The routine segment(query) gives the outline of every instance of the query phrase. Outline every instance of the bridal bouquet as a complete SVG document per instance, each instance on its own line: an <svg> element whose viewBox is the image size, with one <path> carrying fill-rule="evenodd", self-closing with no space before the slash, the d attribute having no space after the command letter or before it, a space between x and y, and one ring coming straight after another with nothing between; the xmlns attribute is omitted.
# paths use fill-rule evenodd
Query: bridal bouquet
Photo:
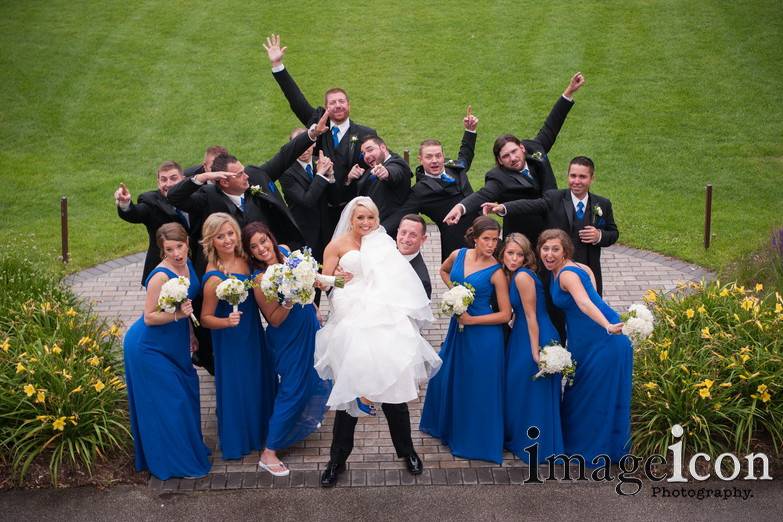
<svg viewBox="0 0 783 522"><path fill-rule="evenodd" d="M533 377L534 380L542 376L560 373L569 384L573 384L573 379L576 364L572 359L570 352L559 344L549 344L541 350L538 364L539 370Z"/></svg>
<svg viewBox="0 0 783 522"><path fill-rule="evenodd" d="M315 290L314 286L316 282L320 283L325 286L344 287L345 281L342 276L325 276L318 272L319 266L308 247L291 252L283 264L275 264L268 267L261 280L260 287L266 298L271 301L276 300L287 305L298 304L303 305L313 303L315 296Z"/></svg>
<svg viewBox="0 0 783 522"><path fill-rule="evenodd" d="M241 281L234 276L230 276L220 283L216 289L216 294L219 299L226 301L232 305L234 313L238 311L238 305L246 300L248 296L248 289L252 286L249 280L245 282Z"/></svg>
<svg viewBox="0 0 783 522"><path fill-rule="evenodd" d="M634 304L630 306L629 311L620 317L624 323L622 333L630 338L634 345L647 338L652 334L654 327L654 317L651 311L643 304Z"/></svg>
<svg viewBox="0 0 783 522"><path fill-rule="evenodd" d="M452 315L458 316L465 312L474 301L475 291L474 287L467 283L453 283L451 288L443 294L440 304L440 313L445 316ZM458 331L462 332L464 329L463 325L459 325Z"/></svg>
<svg viewBox="0 0 783 522"><path fill-rule="evenodd" d="M169 313L174 313L177 307L183 303L188 299L188 291L190 284L189 278L182 276L170 279L162 285L157 306L157 310ZM195 326L199 326L199 322L191 312L190 317Z"/></svg>

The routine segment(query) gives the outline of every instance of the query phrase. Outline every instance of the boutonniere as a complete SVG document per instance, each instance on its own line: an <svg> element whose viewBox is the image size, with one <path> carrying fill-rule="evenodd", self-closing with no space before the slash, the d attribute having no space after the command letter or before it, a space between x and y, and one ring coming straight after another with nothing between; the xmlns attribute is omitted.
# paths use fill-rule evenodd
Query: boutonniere
<svg viewBox="0 0 783 522"><path fill-rule="evenodd" d="M462 160L457 160L449 159L444 163L444 167L449 168L464 169L466 165L464 161Z"/></svg>
<svg viewBox="0 0 783 522"><path fill-rule="evenodd" d="M352 135L350 138L350 143L351 145L355 145L358 141L358 137L356 135Z"/></svg>
<svg viewBox="0 0 783 522"><path fill-rule="evenodd" d="M262 188L258 185L253 185L250 187L250 191L251 195L256 196L260 196L264 193Z"/></svg>
<svg viewBox="0 0 783 522"><path fill-rule="evenodd" d="M530 155L531 158L536 160L538 161L542 161L544 157L544 154L540 151L536 151Z"/></svg>
<svg viewBox="0 0 783 522"><path fill-rule="evenodd" d="M593 215L596 217L601 217L603 216L603 212L602 208L598 205L594 205L592 209Z"/></svg>

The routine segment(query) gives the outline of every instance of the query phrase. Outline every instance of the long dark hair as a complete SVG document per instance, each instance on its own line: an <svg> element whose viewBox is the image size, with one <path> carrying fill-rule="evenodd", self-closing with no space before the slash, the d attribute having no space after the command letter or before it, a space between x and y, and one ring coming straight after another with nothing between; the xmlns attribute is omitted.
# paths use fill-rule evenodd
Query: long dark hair
<svg viewBox="0 0 783 522"><path fill-rule="evenodd" d="M493 230L500 232L501 228L499 223L493 219L487 216L480 216L475 219L471 225L466 231L464 237L465 240L468 245L475 245L475 240L486 231Z"/></svg>
<svg viewBox="0 0 783 522"><path fill-rule="evenodd" d="M280 251L278 241L267 225L258 221L247 224L242 230L242 242L243 248L248 257L251 269L255 269L265 271L268 265L253 256L250 249L250 244L251 240L255 234L259 233L267 236L273 244L274 254L278 263L284 263L284 257Z"/></svg>

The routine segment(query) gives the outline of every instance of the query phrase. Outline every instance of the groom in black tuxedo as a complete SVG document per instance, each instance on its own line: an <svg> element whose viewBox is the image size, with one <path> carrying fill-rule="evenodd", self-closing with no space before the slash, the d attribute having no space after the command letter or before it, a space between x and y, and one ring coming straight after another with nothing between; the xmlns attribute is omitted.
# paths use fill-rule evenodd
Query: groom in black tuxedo
<svg viewBox="0 0 783 522"><path fill-rule="evenodd" d="M356 163L366 166L361 159L360 140L366 136L377 134L375 130L350 120L350 102L347 94L342 88L332 88L325 93L324 102L326 107L313 107L301 91L285 67L282 62L286 47L280 48L280 35L273 35L266 39L264 46L272 66L273 75L289 104L292 111L303 124L309 126L320 119L326 110L330 111L329 122L330 132L325 133L318 138L314 153L317 157L320 150L333 161L335 182L327 188L330 218L328 236L331 236L338 222L342 210L346 203L356 196L356 188L347 181L348 173Z"/></svg>
<svg viewBox="0 0 783 522"><path fill-rule="evenodd" d="M613 217L612 205L609 199L589 192L590 187L594 180L594 162L586 156L578 156L571 160L568 169L568 189L546 191L542 198L511 201L504 204L485 204L485 208L502 216L512 216L525 217L536 215L544 217L547 228L557 228L569 233L575 248L573 259L590 267L594 274L598 293L602 296L601 249L612 245L619 239L619 232Z"/></svg>
<svg viewBox="0 0 783 522"><path fill-rule="evenodd" d="M443 221L448 224L457 224L463 215L475 213L487 202L503 202L521 199L539 199L545 191L558 188L547 154L551 149L574 102L572 96L584 83L584 78L580 73L576 73L563 93L558 99L535 138L520 141L515 135L506 134L497 138L493 146L496 167L486 173L484 186L455 205ZM539 234L544 228L544 219L538 216L510 216L503 219L503 235L513 232L523 233L534 245Z"/></svg>
<svg viewBox="0 0 783 522"><path fill-rule="evenodd" d="M414 475L422 474L423 464L412 443L410 416L407 403L393 404L384 402L381 406L387 421L391 437L397 456L404 459L409 472ZM330 487L335 485L339 475L345 468L345 463L353 448L355 427L358 419L339 409L335 415L332 443L330 449L330 460L321 477L321 486ZM426 224L418 214L404 216L397 233L397 247L401 254L409 261L421 280L428 297L431 297L431 285L429 275L420 250L426 238Z"/></svg>

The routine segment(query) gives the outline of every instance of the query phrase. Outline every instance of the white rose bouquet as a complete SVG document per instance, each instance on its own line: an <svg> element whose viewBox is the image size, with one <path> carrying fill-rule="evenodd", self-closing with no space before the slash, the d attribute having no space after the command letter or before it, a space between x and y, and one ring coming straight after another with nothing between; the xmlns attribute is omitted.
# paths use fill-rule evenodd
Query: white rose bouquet
<svg viewBox="0 0 783 522"><path fill-rule="evenodd" d="M261 280L261 288L266 298L271 301L276 300L287 305L298 304L311 304L315 297L315 283L318 282L326 286L343 287L345 283L344 276L326 276L318 273L319 266L308 247L304 248L291 252L283 264L275 264L268 267Z"/></svg>
<svg viewBox="0 0 783 522"><path fill-rule="evenodd" d="M576 364L572 359L570 352L559 344L549 344L541 350L538 364L539 370L533 377L534 380L540 377L559 373L572 385Z"/></svg>
<svg viewBox="0 0 783 522"><path fill-rule="evenodd" d="M629 307L629 311L620 317L624 323L622 333L630 338L634 345L650 336L653 332L655 319L651 311L644 304L634 304Z"/></svg>
<svg viewBox="0 0 783 522"><path fill-rule="evenodd" d="M238 305L246 300L248 296L248 289L252 286L249 280L246 282L241 281L234 276L229 276L226 280L222 281L216 288L216 294L219 299L229 302L233 308L233 312L238 312Z"/></svg>
<svg viewBox="0 0 783 522"><path fill-rule="evenodd" d="M440 313L445 316L452 315L458 316L465 312L474 300L475 294L475 290L473 286L467 283L453 283L451 288L443 294L440 304ZM464 327L459 325L458 331L463 331Z"/></svg>
<svg viewBox="0 0 783 522"><path fill-rule="evenodd" d="M188 291L190 284L189 278L182 276L170 279L162 285L157 306L157 310L169 313L174 313L179 305L185 302L188 298ZM190 317L195 326L199 326L199 322L191 312Z"/></svg>

